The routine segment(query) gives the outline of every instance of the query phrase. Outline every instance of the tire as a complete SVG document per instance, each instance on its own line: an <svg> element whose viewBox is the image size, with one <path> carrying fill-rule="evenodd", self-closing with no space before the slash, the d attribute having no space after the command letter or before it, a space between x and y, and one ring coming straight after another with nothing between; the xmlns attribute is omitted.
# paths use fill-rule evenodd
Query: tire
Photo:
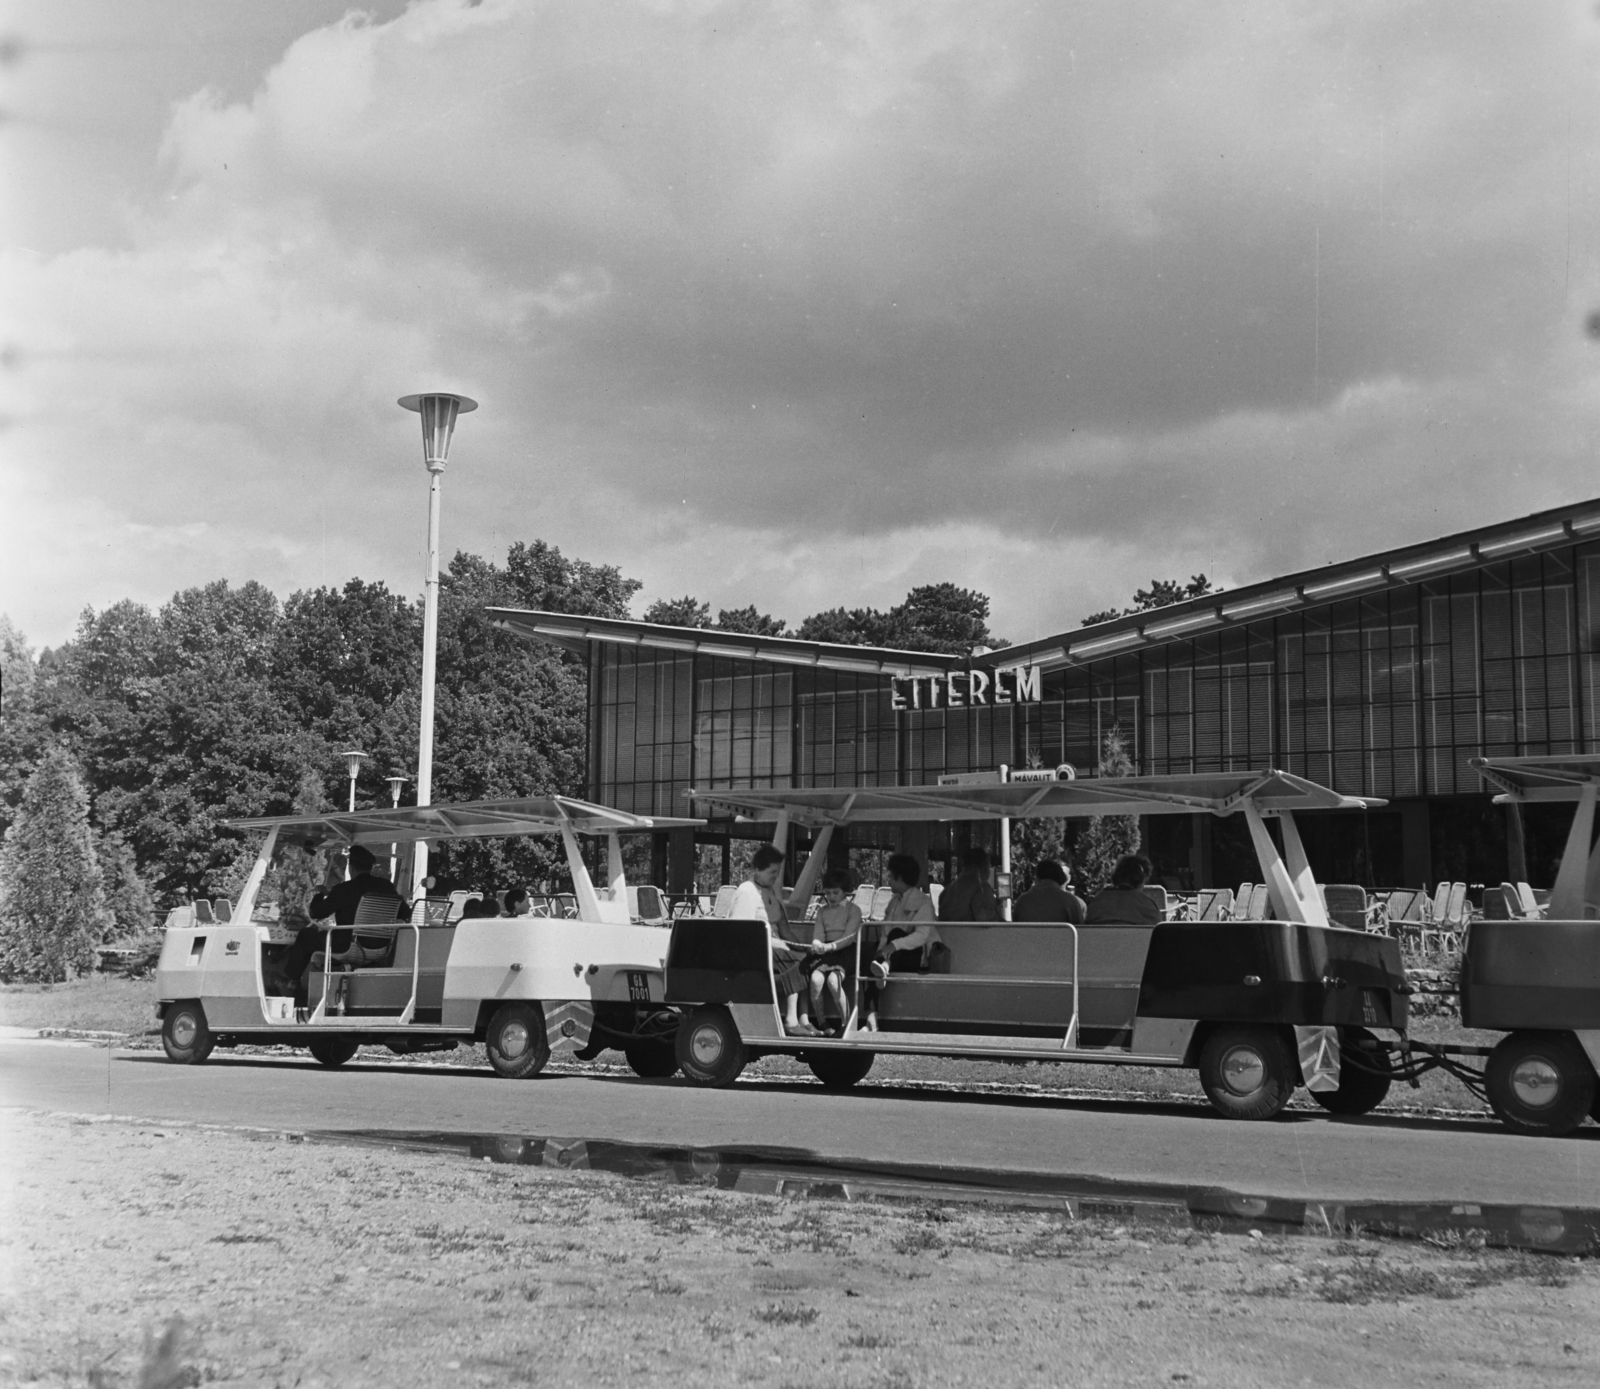
<svg viewBox="0 0 1600 1389"><path fill-rule="evenodd" d="M868 1075L876 1059L875 1053L868 1051L840 1051L829 1050L802 1053L802 1058L826 1090L848 1090Z"/></svg>
<svg viewBox="0 0 1600 1389"><path fill-rule="evenodd" d="M1365 1028L1350 1027L1342 1029L1339 1089L1329 1092L1311 1091L1313 1099L1328 1113L1343 1116L1358 1116L1371 1112L1387 1097L1392 1081L1390 1061L1387 1052L1366 1050L1359 1047L1360 1042L1376 1042L1374 1035ZM1354 1050L1368 1069L1358 1068L1350 1063L1349 1058Z"/></svg>
<svg viewBox="0 0 1600 1389"><path fill-rule="evenodd" d="M201 1064L208 1058L215 1046L215 1039L207 1024L203 1007L198 1001L188 1000L175 1003L169 1006L162 1025L162 1043L168 1059L179 1064Z"/></svg>
<svg viewBox="0 0 1600 1389"><path fill-rule="evenodd" d="M485 1045L491 1066L502 1078L521 1079L537 1075L549 1060L550 1052L542 1009L537 1004L511 1003L501 1006L493 1015L486 1030Z"/></svg>
<svg viewBox="0 0 1600 1389"><path fill-rule="evenodd" d="M637 1076L648 1079L665 1078L674 1075L680 1067L673 1045L666 1042L632 1043L623 1049L627 1063Z"/></svg>
<svg viewBox="0 0 1600 1389"><path fill-rule="evenodd" d="M676 1059L685 1078L698 1087L721 1088L731 1085L743 1071L748 1059L748 1051L727 1008L719 1004L699 1007L680 1025L675 1044Z"/></svg>
<svg viewBox="0 0 1600 1389"><path fill-rule="evenodd" d="M1514 1131L1528 1135L1559 1136L1573 1131L1596 1105L1596 1075L1584 1050L1568 1032L1519 1031L1501 1040L1489 1057L1485 1078L1489 1102L1503 1123Z"/></svg>
<svg viewBox="0 0 1600 1389"><path fill-rule="evenodd" d="M1202 1048L1199 1065L1201 1083L1214 1108L1227 1117L1244 1120L1260 1120L1273 1117L1285 1106L1294 1091L1297 1071L1294 1057L1280 1032L1272 1027L1229 1025L1214 1030Z"/></svg>
<svg viewBox="0 0 1600 1389"><path fill-rule="evenodd" d="M340 1067L353 1058L359 1049L360 1042L352 1036L335 1035L314 1037L308 1044L309 1052L321 1065L331 1068Z"/></svg>

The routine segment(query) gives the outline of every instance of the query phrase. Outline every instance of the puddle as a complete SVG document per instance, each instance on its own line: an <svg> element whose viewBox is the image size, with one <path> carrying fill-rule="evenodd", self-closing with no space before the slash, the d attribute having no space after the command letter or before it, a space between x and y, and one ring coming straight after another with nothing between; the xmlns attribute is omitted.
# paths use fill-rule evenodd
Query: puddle
<svg viewBox="0 0 1600 1389"><path fill-rule="evenodd" d="M885 1199L980 1203L996 1207L1062 1211L1074 1218L1097 1218L1215 1232L1335 1236L1353 1234L1450 1241L1564 1254L1600 1253L1600 1210L1519 1205L1445 1203L1321 1202L1252 1195L1223 1188L1122 1182L1098 1178L828 1160L801 1149L750 1147L674 1147L582 1138L373 1130L308 1131L310 1141L457 1156L477 1161L605 1172L643 1181L698 1186L788 1198L855 1201Z"/></svg>

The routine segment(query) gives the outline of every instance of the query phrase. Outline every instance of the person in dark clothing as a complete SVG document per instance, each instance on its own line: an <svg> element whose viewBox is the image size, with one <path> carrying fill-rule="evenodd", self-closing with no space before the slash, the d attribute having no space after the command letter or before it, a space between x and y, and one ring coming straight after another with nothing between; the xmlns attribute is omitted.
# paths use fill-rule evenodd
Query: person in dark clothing
<svg viewBox="0 0 1600 1389"><path fill-rule="evenodd" d="M964 851L961 859L962 870L943 892L939 900L938 919L945 922L992 922L1001 920L999 903L992 886L988 853L983 848L975 846Z"/></svg>
<svg viewBox="0 0 1600 1389"><path fill-rule="evenodd" d="M1090 901L1086 917L1086 925L1123 925L1138 926L1159 924L1163 919L1161 910L1154 898L1143 890L1153 865L1143 855L1129 855L1119 860L1112 872L1110 885Z"/></svg>
<svg viewBox="0 0 1600 1389"><path fill-rule="evenodd" d="M344 856L334 855L320 891L313 896L307 910L313 924L331 915L339 926L354 926L359 910L366 925L385 920L399 921L409 918L409 907L391 883L373 872L377 859L364 846L354 845L348 850L349 880L344 879ZM275 966L279 984L291 986L299 998L306 996L302 979L314 955L326 942L335 959L351 950L355 938L352 930L335 930L330 933L314 924L306 925ZM378 899L363 910L362 903L368 899Z"/></svg>
<svg viewBox="0 0 1600 1389"><path fill-rule="evenodd" d="M1047 859L1036 864L1034 886L1013 903L1013 921L1022 922L1085 924L1086 904L1068 889L1069 876L1064 865L1059 860Z"/></svg>

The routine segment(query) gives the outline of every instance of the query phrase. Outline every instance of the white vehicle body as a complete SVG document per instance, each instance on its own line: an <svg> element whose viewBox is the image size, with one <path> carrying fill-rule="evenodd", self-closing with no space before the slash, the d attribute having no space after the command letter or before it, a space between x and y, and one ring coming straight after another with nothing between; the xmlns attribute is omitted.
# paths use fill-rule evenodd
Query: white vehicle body
<svg viewBox="0 0 1600 1389"><path fill-rule="evenodd" d="M169 1056L178 1061L203 1060L213 1046L249 1042L306 1045L326 1064L341 1064L361 1043L383 1043L398 1051L443 1049L464 1041L485 1041L501 1074L534 1074L551 1052L580 1050L595 1043L646 1048L661 1040L640 1032L640 1018L664 1033L672 1016L662 1006L668 931L630 918L630 902L639 900L623 873L620 835L700 823L693 820L641 817L561 796L233 821L229 827L266 833L243 893L228 922L200 923L188 912L170 919L157 971L158 1006ZM324 945L312 968L304 1004L268 986L270 963L294 942L295 933L255 911L256 898L275 853L295 845L307 850L363 844L382 856L393 846L425 841L527 834L560 835L579 907L576 919L544 916L450 920L444 903L417 903L408 922L358 919L352 927L319 922L314 929L392 941L372 959L341 965ZM601 834L608 840L608 885L598 889L589 875L576 835ZM495 1044L509 1040L523 1046L504 1067Z"/></svg>

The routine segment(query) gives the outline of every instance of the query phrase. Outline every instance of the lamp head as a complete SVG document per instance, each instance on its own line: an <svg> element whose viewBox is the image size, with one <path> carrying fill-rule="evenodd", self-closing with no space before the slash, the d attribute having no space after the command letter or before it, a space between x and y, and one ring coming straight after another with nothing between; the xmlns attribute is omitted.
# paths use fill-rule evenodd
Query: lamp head
<svg viewBox="0 0 1600 1389"><path fill-rule="evenodd" d="M346 759L349 778L353 781L358 776L361 764L369 756L360 750L347 750L339 754Z"/></svg>
<svg viewBox="0 0 1600 1389"><path fill-rule="evenodd" d="M477 402L467 397L451 393L421 393L401 397L398 402L404 408L420 414L426 467L430 473L443 473L447 462L449 447L458 415L476 410Z"/></svg>
<svg viewBox="0 0 1600 1389"><path fill-rule="evenodd" d="M392 803L397 806L399 802L402 787L409 778L400 774L393 774L385 778L390 789Z"/></svg>

